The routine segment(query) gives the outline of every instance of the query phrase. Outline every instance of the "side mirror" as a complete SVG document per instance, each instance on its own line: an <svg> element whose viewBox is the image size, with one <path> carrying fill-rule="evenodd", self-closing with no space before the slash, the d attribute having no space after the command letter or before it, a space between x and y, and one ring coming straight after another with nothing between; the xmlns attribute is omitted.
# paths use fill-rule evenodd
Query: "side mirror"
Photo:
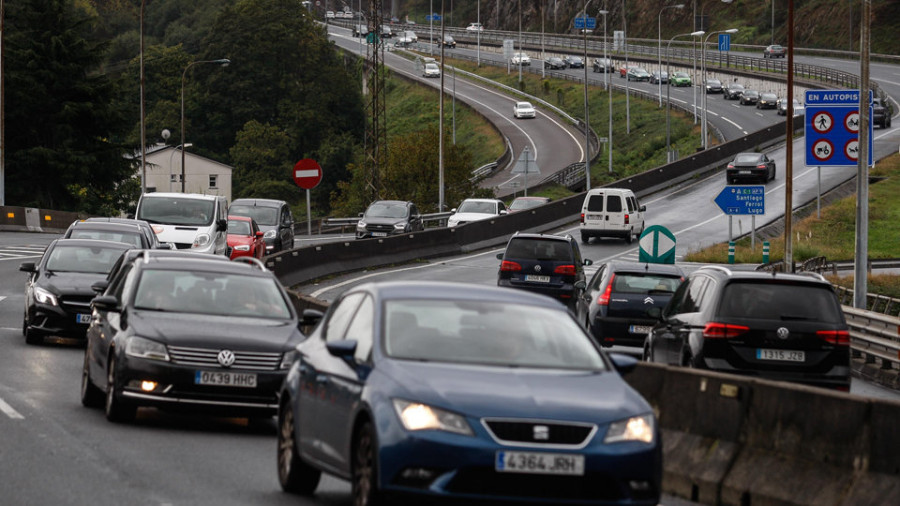
<svg viewBox="0 0 900 506"><path fill-rule="evenodd" d="M583 263L585 266L589 266L593 264L593 261L590 259L585 259L584 258Z"/></svg>
<svg viewBox="0 0 900 506"><path fill-rule="evenodd" d="M34 262L24 262L20 264L19 269L20 271L27 272L31 273L36 272L36 267Z"/></svg>
<svg viewBox="0 0 900 506"><path fill-rule="evenodd" d="M131 213L130 213L125 216L129 219L135 219L135 215Z"/></svg>
<svg viewBox="0 0 900 506"><path fill-rule="evenodd" d="M651 318L656 320L660 320L662 311L661 308L657 307L652 307L647 310L647 315Z"/></svg>
<svg viewBox="0 0 900 506"><path fill-rule="evenodd" d="M365 213L362 212L358 213L358 217L362 218L363 216L364 218L364 214Z"/></svg>
<svg viewBox="0 0 900 506"><path fill-rule="evenodd" d="M498 253L496 256L496 257L498 260L502 260L504 256L504 253Z"/></svg>
<svg viewBox="0 0 900 506"><path fill-rule="evenodd" d="M504 215L508 214L508 211L506 210L500 210L499 213L499 215Z"/></svg>
<svg viewBox="0 0 900 506"><path fill-rule="evenodd" d="M580 280L576 282L575 282L573 286L577 289L580 290L584 290L587 286L585 281L584 280Z"/></svg>
<svg viewBox="0 0 900 506"><path fill-rule="evenodd" d="M220 219L216 221L216 227L217 231L227 231L227 221L224 219Z"/></svg>
<svg viewBox="0 0 900 506"><path fill-rule="evenodd" d="M312 309L305 309L302 313L299 323L305 326L312 326L317 324L323 317L324 313L318 310Z"/></svg>
<svg viewBox="0 0 900 506"><path fill-rule="evenodd" d="M340 341L335 341L326 343L326 347L330 354L336 357L352 361L358 342L355 340L342 340Z"/></svg>
<svg viewBox="0 0 900 506"><path fill-rule="evenodd" d="M108 311L118 311L118 300L115 296L107 295L95 297L91 302L91 306L96 309Z"/></svg>
<svg viewBox="0 0 900 506"><path fill-rule="evenodd" d="M641 205L639 209L641 212L645 212L646 210L646 205Z"/></svg>
<svg viewBox="0 0 900 506"><path fill-rule="evenodd" d="M258 239L259 238L264 236L264 232L260 231L257 231L255 235Z"/></svg>
<svg viewBox="0 0 900 506"><path fill-rule="evenodd" d="M101 294L107 289L108 285L108 280L101 280L96 282L91 285L91 289L97 294Z"/></svg>
<svg viewBox="0 0 900 506"><path fill-rule="evenodd" d="M457 208L452 208L450 212L452 213L456 213L457 212Z"/></svg>
<svg viewBox="0 0 900 506"><path fill-rule="evenodd" d="M609 356L616 370L622 375L632 372L636 367L638 360L634 357L619 353L610 353Z"/></svg>

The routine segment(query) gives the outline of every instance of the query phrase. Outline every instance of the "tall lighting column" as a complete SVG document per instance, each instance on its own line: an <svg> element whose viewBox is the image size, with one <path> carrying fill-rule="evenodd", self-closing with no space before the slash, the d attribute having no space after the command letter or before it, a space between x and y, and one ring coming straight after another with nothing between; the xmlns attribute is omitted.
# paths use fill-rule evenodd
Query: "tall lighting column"
<svg viewBox="0 0 900 506"><path fill-rule="evenodd" d="M584 121L585 137L585 172L586 190L591 190L590 177L590 136L589 113L588 86L587 61L587 42L586 38L587 28L587 7L592 0L587 0L583 5L583 29L582 27L584 50L584 103L585 117Z"/></svg>
<svg viewBox="0 0 900 506"><path fill-rule="evenodd" d="M604 37L603 41L604 51L604 59L603 63L604 69L604 77L607 93L608 91L608 137L607 141L608 159L608 172L612 173L613 126L612 115L612 89L610 75L611 71L609 64L607 49L607 10L601 10L597 13L602 15L604 20Z"/></svg>
<svg viewBox="0 0 900 506"><path fill-rule="evenodd" d="M670 95L671 85L667 87L666 110L666 136L667 158L667 163L674 162L670 145ZM670 61L670 50L671 42L677 38L687 36L698 37L704 35L704 31L701 30L686 34L680 34L673 37L669 41L667 45L667 74L670 67L669 59Z"/></svg>
<svg viewBox="0 0 900 506"><path fill-rule="evenodd" d="M184 100L184 93L186 73L193 65L204 63L218 64L222 66L227 66L232 62L228 59L219 59L217 60L205 60L190 62L185 68L183 72L181 86L181 147L182 145L181 160L182 164L181 169L181 192L185 193L185 154L184 150L185 142L185 123Z"/></svg>
<svg viewBox="0 0 900 506"><path fill-rule="evenodd" d="M658 84L659 106L662 107L661 81L662 81L661 48L661 17L664 11L668 9L683 9L685 4L674 4L676 5L665 6L661 8L658 17L658 70L660 73L660 79L658 80ZM667 77L668 75L668 64L667 66Z"/></svg>
<svg viewBox="0 0 900 506"><path fill-rule="evenodd" d="M145 123L145 94L144 87L145 83L144 64L144 21L145 1L141 0L140 17L140 79L140 125L141 147L141 194L146 193L146 146Z"/></svg>
<svg viewBox="0 0 900 506"><path fill-rule="evenodd" d="M705 38L701 48L701 68L702 80L704 83L708 80L706 70L706 47L709 38L713 35L724 33L734 34L740 31L736 28L710 32ZM708 95L705 91L701 95L703 104L701 132L702 138L702 146L704 150L708 148L707 127L707 109Z"/></svg>

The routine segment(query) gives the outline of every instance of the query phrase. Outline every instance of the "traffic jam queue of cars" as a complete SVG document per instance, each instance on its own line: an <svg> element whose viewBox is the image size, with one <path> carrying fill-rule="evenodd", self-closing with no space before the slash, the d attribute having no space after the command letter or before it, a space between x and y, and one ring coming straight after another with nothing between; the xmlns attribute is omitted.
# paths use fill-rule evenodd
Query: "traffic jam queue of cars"
<svg viewBox="0 0 900 506"><path fill-rule="evenodd" d="M438 281L383 281L352 285L322 312L308 308L299 314L284 287L256 256L269 245L259 219L286 248L278 227L291 217L275 201L243 202L226 210L217 197L167 194L146 195L138 207L139 221L73 225L71 238L55 239L38 262L23 263L19 269L28 273L23 331L27 344L41 344L48 335L85 340L80 395L84 407L102 409L110 423L130 423L145 409L276 420L277 479L284 492L312 496L324 473L349 481L354 504L390 504L398 495L415 503L436 499L568 504L659 504L662 484L662 446L657 418L651 406L622 377L635 371L639 360L805 383L840 390L849 389L849 333L836 294L819 275L742 273L719 266L702 267L687 275L677 266L608 260L586 274L593 261L582 256L580 245L610 239L631 242L645 230L646 208L628 188L595 188L584 196L578 235L514 233L498 256L497 287ZM422 218L414 203L376 200L359 219L357 238L379 237L421 229ZM548 201L532 198L508 207L498 199L465 199L450 218L451 228L543 205ZM235 260L217 252L218 233L242 238L229 244ZM149 246L143 231L149 226L167 245ZM183 224L166 236L169 223ZM177 235L191 227L195 236Z"/></svg>

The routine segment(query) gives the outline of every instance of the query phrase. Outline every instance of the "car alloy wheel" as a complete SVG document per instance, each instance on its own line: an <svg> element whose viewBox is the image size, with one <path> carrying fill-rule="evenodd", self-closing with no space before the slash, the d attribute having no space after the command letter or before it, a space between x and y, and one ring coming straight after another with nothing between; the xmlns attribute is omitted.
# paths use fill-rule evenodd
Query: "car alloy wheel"
<svg viewBox="0 0 900 506"><path fill-rule="evenodd" d="M89 357L87 349L85 352L80 393L82 406L94 408L103 406L104 400L103 392L91 382L89 374Z"/></svg>
<svg viewBox="0 0 900 506"><path fill-rule="evenodd" d="M287 492L305 495L311 495L317 487L322 473L302 461L297 450L294 434L294 414L289 402L282 405L278 435L278 475L280 484L283 490Z"/></svg>
<svg viewBox="0 0 900 506"><path fill-rule="evenodd" d="M110 358L108 368L105 407L106 418L112 422L120 423L132 421L135 417L136 413L136 406L121 399L115 391L116 375L116 360L114 356Z"/></svg>
<svg viewBox="0 0 900 506"><path fill-rule="evenodd" d="M379 506L381 498L377 489L377 475L375 453L375 439L373 425L369 422L365 422L357 432L353 454L352 483L352 491L354 506Z"/></svg>

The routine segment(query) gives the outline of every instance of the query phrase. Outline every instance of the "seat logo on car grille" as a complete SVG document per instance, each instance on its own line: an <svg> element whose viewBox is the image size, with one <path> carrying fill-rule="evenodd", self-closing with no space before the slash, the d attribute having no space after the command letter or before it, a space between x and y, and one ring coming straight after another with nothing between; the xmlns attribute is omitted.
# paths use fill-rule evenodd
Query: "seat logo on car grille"
<svg viewBox="0 0 900 506"><path fill-rule="evenodd" d="M654 301L651 296L650 298L649 296L644 299L644 304L653 304L654 302Z"/></svg>
<svg viewBox="0 0 900 506"><path fill-rule="evenodd" d="M783 327L779 327L776 332L777 333L777 337L783 340L787 339L789 337L790 333L790 332L787 328Z"/></svg>
<svg viewBox="0 0 900 506"><path fill-rule="evenodd" d="M230 367L235 362L235 357L234 353L230 350L222 350L218 353L217 357L218 363L224 367Z"/></svg>
<svg viewBox="0 0 900 506"><path fill-rule="evenodd" d="M533 439L537 441L538 440L549 440L550 436L549 431L549 427L545 425L533 425Z"/></svg>
<svg viewBox="0 0 900 506"><path fill-rule="evenodd" d="M536 272L540 272L541 270L541 266L539 265L535 265L534 270Z"/></svg>

